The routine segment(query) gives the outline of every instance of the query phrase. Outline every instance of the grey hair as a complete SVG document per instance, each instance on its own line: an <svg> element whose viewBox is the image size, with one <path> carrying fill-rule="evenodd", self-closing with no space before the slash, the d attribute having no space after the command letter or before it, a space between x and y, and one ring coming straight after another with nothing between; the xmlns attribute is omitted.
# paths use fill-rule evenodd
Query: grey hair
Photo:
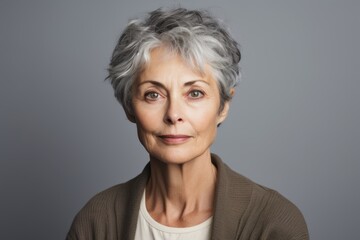
<svg viewBox="0 0 360 240"><path fill-rule="evenodd" d="M239 64L241 57L237 42L232 38L226 28L221 22L210 15L207 11L189 10L182 8L178 8L170 10L160 9L150 12L146 19L137 19L130 21L121 36L113 52L111 60L108 69L108 77L114 89L116 97L123 107L127 115L131 117L133 112L132 105L132 86L143 68L150 60L150 51L157 47L164 46L180 55L190 66L203 73L205 64L209 65L218 84L220 96L220 107L219 112L223 109L225 102L230 100L232 96L231 89L238 84L240 76Z"/></svg>

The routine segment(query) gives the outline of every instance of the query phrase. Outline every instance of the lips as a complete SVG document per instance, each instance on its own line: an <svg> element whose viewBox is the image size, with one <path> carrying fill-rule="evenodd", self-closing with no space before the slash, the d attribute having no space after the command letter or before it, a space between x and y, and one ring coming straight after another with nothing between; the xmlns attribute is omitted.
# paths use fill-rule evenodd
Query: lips
<svg viewBox="0 0 360 240"><path fill-rule="evenodd" d="M184 135L174 135L170 134L172 135L160 135L159 137L164 143L169 144L179 144L187 142L191 137L192 136Z"/></svg>

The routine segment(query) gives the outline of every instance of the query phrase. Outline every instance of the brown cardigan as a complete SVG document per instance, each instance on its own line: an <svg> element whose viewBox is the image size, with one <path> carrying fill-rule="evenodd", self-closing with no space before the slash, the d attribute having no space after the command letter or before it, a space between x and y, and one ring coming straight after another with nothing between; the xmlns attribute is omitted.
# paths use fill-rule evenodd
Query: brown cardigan
<svg viewBox="0 0 360 240"><path fill-rule="evenodd" d="M228 240L232 239L247 240L283 240L309 240L307 227L302 215L296 206L275 191L259 185L233 171L217 156L212 154L212 162L217 168L217 183L215 197L215 204L211 240ZM149 163L140 175L125 183L114 186L94 196L81 210L75 218L66 239L71 240L133 240L135 235L137 221L141 198L150 173Z"/></svg>

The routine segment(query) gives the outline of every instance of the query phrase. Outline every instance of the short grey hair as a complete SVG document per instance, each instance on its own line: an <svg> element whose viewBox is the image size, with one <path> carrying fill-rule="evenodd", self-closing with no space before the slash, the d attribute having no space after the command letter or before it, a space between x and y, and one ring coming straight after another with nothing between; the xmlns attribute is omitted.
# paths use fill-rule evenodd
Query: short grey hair
<svg viewBox="0 0 360 240"><path fill-rule="evenodd" d="M139 74L144 67L150 60L150 51L157 47L164 46L180 55L189 65L203 73L205 64L209 65L218 84L220 97L220 112L223 108L225 102L230 100L232 96L231 89L235 87L239 81L240 75L239 64L241 57L237 42L232 38L227 29L220 20L216 19L208 11L193 10L189 10L182 8L177 8L172 10L160 9L150 12L148 16L144 19L139 19L131 20L123 32L113 52L111 60L108 69L108 77L115 91L115 96L122 105L128 116L132 116L133 112L132 105L132 87Z"/></svg>

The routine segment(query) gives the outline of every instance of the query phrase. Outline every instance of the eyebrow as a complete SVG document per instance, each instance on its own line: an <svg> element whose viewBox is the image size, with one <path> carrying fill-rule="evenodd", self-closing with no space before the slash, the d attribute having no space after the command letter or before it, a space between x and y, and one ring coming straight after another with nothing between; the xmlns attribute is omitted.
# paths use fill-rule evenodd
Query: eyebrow
<svg viewBox="0 0 360 240"><path fill-rule="evenodd" d="M144 84L148 83L164 88L166 87L161 83L157 81L153 80L146 80L138 84L138 87ZM199 80L195 80L186 82L185 81L184 86L189 86L193 85L198 82L206 83L204 84L211 85L208 82L200 79Z"/></svg>
<svg viewBox="0 0 360 240"><path fill-rule="evenodd" d="M204 83L208 85L210 85L208 82L200 79L199 80L195 80L191 81L185 83L184 86L190 86L198 82L200 82Z"/></svg>

